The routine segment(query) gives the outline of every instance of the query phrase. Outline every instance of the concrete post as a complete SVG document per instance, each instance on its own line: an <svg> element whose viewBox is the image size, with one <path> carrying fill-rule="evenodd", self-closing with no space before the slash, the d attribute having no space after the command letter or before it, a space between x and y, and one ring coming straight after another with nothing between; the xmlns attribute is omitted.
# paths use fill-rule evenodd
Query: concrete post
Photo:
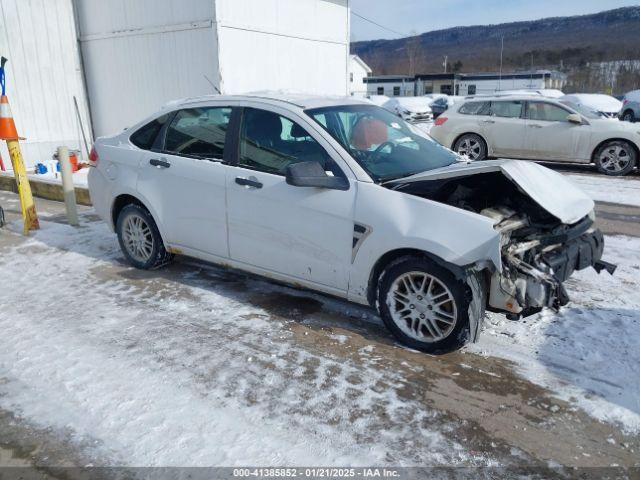
<svg viewBox="0 0 640 480"><path fill-rule="evenodd" d="M67 147L58 147L58 160L60 164L60 168L62 180L63 191L67 214L69 224L73 226L79 226L78 217L72 169L69 157L69 152Z"/></svg>

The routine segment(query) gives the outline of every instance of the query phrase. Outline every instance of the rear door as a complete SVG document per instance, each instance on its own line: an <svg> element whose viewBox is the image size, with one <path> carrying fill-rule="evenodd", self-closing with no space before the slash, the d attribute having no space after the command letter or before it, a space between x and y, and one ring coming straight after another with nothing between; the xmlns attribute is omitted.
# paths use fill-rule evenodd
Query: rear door
<svg viewBox="0 0 640 480"><path fill-rule="evenodd" d="M203 253L228 258L228 249L225 196L226 184L223 161L228 128L232 112L232 107L210 107L188 108L175 112L162 131L153 150L146 153L141 161L137 189L153 206L164 225L165 241L169 245L196 255Z"/></svg>
<svg viewBox="0 0 640 480"><path fill-rule="evenodd" d="M524 102L520 100L499 100L491 102L489 117L485 117L480 120L487 140L492 150L493 155L507 157L523 157L525 126L525 121L523 117L524 107Z"/></svg>
<svg viewBox="0 0 640 480"><path fill-rule="evenodd" d="M347 191L292 186L285 182L285 169L291 162L318 161L333 175L346 176L328 152L329 144L318 134L295 118L291 118L291 113L273 106L268 109L244 107L239 127L239 142L235 164L227 166L227 188L229 245L231 259L261 270L265 273L273 272L290 278L312 282L339 292L347 291L353 238L356 185L352 180Z"/></svg>
<svg viewBox="0 0 640 480"><path fill-rule="evenodd" d="M557 104L543 101L528 101L527 112L525 144L525 154L528 158L579 162L584 161L587 155L581 147L589 144L591 130L589 124L581 125L573 123L567 121L567 117L573 112Z"/></svg>

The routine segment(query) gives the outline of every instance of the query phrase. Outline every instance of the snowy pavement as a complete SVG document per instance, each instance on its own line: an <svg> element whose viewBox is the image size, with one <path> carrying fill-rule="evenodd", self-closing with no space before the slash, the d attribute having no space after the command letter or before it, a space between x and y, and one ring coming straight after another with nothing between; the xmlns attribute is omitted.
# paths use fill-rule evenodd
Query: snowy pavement
<svg viewBox="0 0 640 480"><path fill-rule="evenodd" d="M114 235L86 210L79 230L62 224L59 205L40 201L53 216L43 216L42 230L25 240L15 219L0 235L0 437L9 430L12 444L58 440L66 461L82 465L436 465L524 467L638 465L640 418L640 381L636 372L640 357L640 295L636 287L640 272L640 238L608 237L607 258L621 265L614 277L581 271L568 283L573 302L556 315L548 312L517 323L489 314L479 343L461 352L435 357L409 350L395 343L372 310L182 258L165 270L140 272L125 265ZM38 464L58 464L60 456L41 446ZM0 205L14 209L15 195L0 192Z"/></svg>

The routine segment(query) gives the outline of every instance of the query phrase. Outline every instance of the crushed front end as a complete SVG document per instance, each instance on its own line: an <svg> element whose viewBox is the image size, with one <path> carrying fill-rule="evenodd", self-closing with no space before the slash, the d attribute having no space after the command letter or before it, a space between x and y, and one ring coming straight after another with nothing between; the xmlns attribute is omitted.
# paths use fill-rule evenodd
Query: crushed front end
<svg viewBox="0 0 640 480"><path fill-rule="evenodd" d="M502 272L494 272L491 277L488 298L488 307L496 311L507 312L511 318L525 317L538 312L546 307L556 311L562 306L568 304L569 298L563 284L575 271L593 267L599 272L604 269L612 274L616 267L601 260L604 247L604 239L602 233L594 225L593 216L589 215L573 225L536 225L526 215L518 214L508 208L487 208L480 213L495 220L495 229L501 233Z"/></svg>

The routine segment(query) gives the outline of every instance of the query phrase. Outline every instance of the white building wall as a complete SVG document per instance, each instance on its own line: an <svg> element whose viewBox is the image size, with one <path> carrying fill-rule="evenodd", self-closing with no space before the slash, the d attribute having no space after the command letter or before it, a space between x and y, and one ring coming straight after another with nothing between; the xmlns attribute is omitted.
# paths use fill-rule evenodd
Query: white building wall
<svg viewBox="0 0 640 480"><path fill-rule="evenodd" d="M75 0L88 91L95 136L114 134L152 114L169 101L179 98L216 93L213 85L218 86L217 43L214 20L214 0L142 0Z"/></svg>
<svg viewBox="0 0 640 480"><path fill-rule="evenodd" d="M58 146L65 145L73 149L82 150L85 155L79 124L75 110L73 96L77 98L86 136L91 134L76 38L71 0L0 0L0 17L2 21L0 28L0 52L10 60L6 67L7 92L19 134L27 139L21 143L26 165L30 168L38 162L49 160ZM5 142L0 142L0 149L5 165L10 169L10 162Z"/></svg>
<svg viewBox="0 0 640 480"><path fill-rule="evenodd" d="M350 75L349 79L350 93L352 96L365 97L367 94L367 85L364 81L364 77L366 79L372 70L365 68L361 62L357 60L355 55L350 55Z"/></svg>
<svg viewBox="0 0 640 480"><path fill-rule="evenodd" d="M286 90L317 94L348 95L348 67L350 26L349 21L348 0L216 0L216 19L219 42L220 68L223 93L233 94L264 90Z"/></svg>
<svg viewBox="0 0 640 480"><path fill-rule="evenodd" d="M414 96L414 81L409 81L401 82L396 82L367 83L367 95L385 95L390 97L397 96ZM399 95L394 95L395 88L399 88ZM378 88L383 88L383 92L379 93Z"/></svg>
<svg viewBox="0 0 640 480"><path fill-rule="evenodd" d="M545 80L542 78L520 78L504 79L500 80L491 78L493 79L464 80L458 81L459 89L459 95L463 96L471 94L468 91L469 86L476 85L476 90L475 94L492 94L500 91L509 90L532 89L545 89Z"/></svg>

